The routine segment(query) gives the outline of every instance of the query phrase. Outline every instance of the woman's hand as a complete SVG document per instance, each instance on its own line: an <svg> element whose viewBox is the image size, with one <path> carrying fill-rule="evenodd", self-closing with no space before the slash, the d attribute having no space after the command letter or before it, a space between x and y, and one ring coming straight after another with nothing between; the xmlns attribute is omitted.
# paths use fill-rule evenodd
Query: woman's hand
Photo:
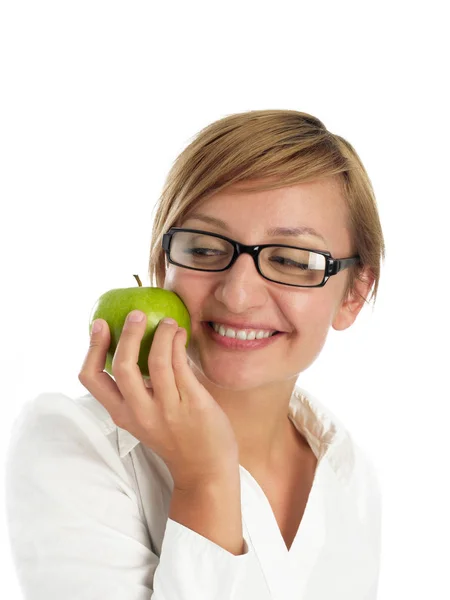
<svg viewBox="0 0 450 600"><path fill-rule="evenodd" d="M132 311L125 322L113 359L112 368L114 379L104 370L107 351L110 344L110 332L107 322L101 319L102 331L92 334L89 349L78 377L80 381L108 411L117 426L126 430L159 455L170 470L176 489L188 490L223 479L233 469L239 469L239 454L236 439L228 417L209 393L196 378L188 363L185 347L187 330L177 327L175 320L172 325L160 321L154 336L148 359L151 387L146 387L137 363L147 317L142 313L144 319L139 322L130 321L129 316L141 311Z"/></svg>

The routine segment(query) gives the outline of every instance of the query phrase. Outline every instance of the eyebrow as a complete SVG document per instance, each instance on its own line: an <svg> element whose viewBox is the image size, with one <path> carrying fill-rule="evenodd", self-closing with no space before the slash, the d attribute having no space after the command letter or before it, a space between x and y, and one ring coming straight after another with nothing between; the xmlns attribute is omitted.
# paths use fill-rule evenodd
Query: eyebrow
<svg viewBox="0 0 450 600"><path fill-rule="evenodd" d="M323 236L317 231L314 228L305 226L300 226L298 227L274 227L267 230L266 234L273 237L280 236L286 236L295 237L303 235L311 235L317 237L325 243L328 243ZM208 224L214 225L221 228L230 233L231 233L230 227L223 221L217 218L200 213L193 213L186 218L186 220L194 219L202 221Z"/></svg>

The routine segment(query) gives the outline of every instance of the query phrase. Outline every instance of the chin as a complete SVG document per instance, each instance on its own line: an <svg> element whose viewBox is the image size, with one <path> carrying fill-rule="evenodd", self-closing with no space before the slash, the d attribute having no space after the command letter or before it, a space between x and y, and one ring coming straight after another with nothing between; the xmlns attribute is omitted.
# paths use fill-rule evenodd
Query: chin
<svg viewBox="0 0 450 600"><path fill-rule="evenodd" d="M228 367L222 363L220 366L209 365L209 366L199 368L195 363L194 372L201 383L206 382L220 388L236 391L240 391L257 387L264 385L264 379L267 374L267 368L262 372L257 372L254 368L244 367L241 369L234 367Z"/></svg>

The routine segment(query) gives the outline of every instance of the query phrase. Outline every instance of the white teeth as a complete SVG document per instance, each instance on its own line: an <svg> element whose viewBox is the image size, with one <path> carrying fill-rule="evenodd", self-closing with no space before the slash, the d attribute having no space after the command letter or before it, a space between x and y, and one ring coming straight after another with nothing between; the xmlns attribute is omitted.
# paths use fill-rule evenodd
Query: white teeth
<svg viewBox="0 0 450 600"><path fill-rule="evenodd" d="M271 336L271 334L268 330L267 332L261 331L251 331L247 332L243 330L234 330L230 328L226 329L223 325L219 325L215 323L212 323L214 330L221 335L225 337L236 338L242 340L249 340L266 338Z"/></svg>

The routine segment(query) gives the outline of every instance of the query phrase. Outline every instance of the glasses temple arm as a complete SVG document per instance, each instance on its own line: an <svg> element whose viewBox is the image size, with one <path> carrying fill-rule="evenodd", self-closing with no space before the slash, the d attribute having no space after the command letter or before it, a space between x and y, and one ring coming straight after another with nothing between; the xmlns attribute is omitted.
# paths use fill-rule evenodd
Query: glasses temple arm
<svg viewBox="0 0 450 600"><path fill-rule="evenodd" d="M360 257L353 257L355 258L339 259L331 259L328 271L328 275L334 275L342 270L347 268L352 265L360 262Z"/></svg>

